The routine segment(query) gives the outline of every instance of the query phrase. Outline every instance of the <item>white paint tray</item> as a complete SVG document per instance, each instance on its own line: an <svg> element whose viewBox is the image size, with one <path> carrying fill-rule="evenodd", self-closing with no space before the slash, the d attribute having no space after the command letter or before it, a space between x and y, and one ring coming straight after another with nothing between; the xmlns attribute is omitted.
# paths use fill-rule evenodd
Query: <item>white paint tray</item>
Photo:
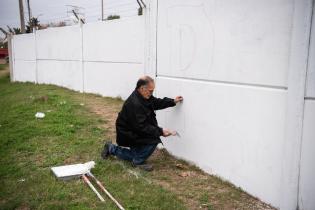
<svg viewBox="0 0 315 210"><path fill-rule="evenodd" d="M67 180L74 178L77 178L83 175L83 174L87 174L90 170L90 169L94 167L95 163L94 161L91 161L84 164L77 164L61 166L56 167L52 167L51 169L54 174L58 179Z"/></svg>

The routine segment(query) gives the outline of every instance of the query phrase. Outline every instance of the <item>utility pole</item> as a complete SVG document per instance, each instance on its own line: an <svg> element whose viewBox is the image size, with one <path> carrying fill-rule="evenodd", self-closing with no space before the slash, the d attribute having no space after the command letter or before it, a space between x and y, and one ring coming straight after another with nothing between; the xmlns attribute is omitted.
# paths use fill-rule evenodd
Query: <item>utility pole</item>
<svg viewBox="0 0 315 210"><path fill-rule="evenodd" d="M25 24L24 15L23 0L19 0L19 5L20 17L21 29L21 33L25 33Z"/></svg>
<svg viewBox="0 0 315 210"><path fill-rule="evenodd" d="M102 18L102 22L104 19L104 5L103 0L101 0L101 8L102 12L101 10Z"/></svg>
<svg viewBox="0 0 315 210"><path fill-rule="evenodd" d="M31 33L33 31L33 27L31 21L31 13L30 4L30 0L27 0L28 12L29 25L30 27Z"/></svg>
<svg viewBox="0 0 315 210"><path fill-rule="evenodd" d="M101 0L101 19L103 22L104 18L104 13L103 0Z"/></svg>

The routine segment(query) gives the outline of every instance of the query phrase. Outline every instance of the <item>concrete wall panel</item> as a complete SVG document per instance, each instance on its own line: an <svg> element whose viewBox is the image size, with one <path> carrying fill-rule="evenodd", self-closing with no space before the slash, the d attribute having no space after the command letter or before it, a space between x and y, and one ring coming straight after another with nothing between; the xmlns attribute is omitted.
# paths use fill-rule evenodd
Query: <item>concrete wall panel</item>
<svg viewBox="0 0 315 210"><path fill-rule="evenodd" d="M306 97L308 97L315 98L315 16L313 13L313 18L312 23L311 38L310 43L309 54L308 67L307 78ZM314 14L315 10L315 5L313 5L313 12Z"/></svg>
<svg viewBox="0 0 315 210"><path fill-rule="evenodd" d="M31 34L23 34L16 36L15 35L13 39L14 45L14 54L15 60L33 61L36 59L35 52L35 37L33 33L29 33Z"/></svg>
<svg viewBox="0 0 315 210"><path fill-rule="evenodd" d="M38 83L51 84L53 84L64 87L74 90L81 91L83 90L82 69L82 63L77 61L65 61L45 60L39 60L37 61L38 69Z"/></svg>
<svg viewBox="0 0 315 210"><path fill-rule="evenodd" d="M93 23L87 24L83 26L83 38L84 48L83 46L84 54L84 61L94 61L117 62L124 62L143 63L144 57L144 19L141 17L132 18L123 20L114 20L110 21Z"/></svg>
<svg viewBox="0 0 315 210"><path fill-rule="evenodd" d="M67 60L81 60L82 56L82 36L81 29L79 25L74 25L76 26L71 26L54 28L50 28L43 30L36 31L37 53L37 59L44 59Z"/></svg>
<svg viewBox="0 0 315 210"><path fill-rule="evenodd" d="M16 60L15 59L14 70L14 81L25 82L36 82L36 61L35 61Z"/></svg>
<svg viewBox="0 0 315 210"><path fill-rule="evenodd" d="M164 77L157 77L157 96L163 97L165 96L174 97L181 94L184 98L184 103L176 107L158 113L160 126L176 130L180 133L181 138L175 137L168 138L163 141L167 149L175 155L195 163L209 173L216 174L233 183L253 195L275 206L279 206L282 147L284 138L286 91L273 89L205 82L180 79L171 79Z"/></svg>
<svg viewBox="0 0 315 210"><path fill-rule="evenodd" d="M315 100L306 100L305 103L304 115L303 128L303 135L302 146L300 171L299 198L299 208L303 210L315 210L315 202L314 198L315 190L315 163L314 165L315 155L314 151L315 145L315 132L314 128L315 122Z"/></svg>
<svg viewBox="0 0 315 210"><path fill-rule="evenodd" d="M209 80L229 81L239 83L245 83L285 87L287 84L287 73L289 56L291 33L291 21L293 13L293 0L279 0L257 1L245 0L232 2L228 0L219 1L209 0L175 0L171 1L165 0L160 0L158 3L158 53L157 58L158 62L157 69L158 75Z"/></svg>
<svg viewBox="0 0 315 210"><path fill-rule="evenodd" d="M125 99L129 96L136 86L136 82L139 77L143 75L143 64L114 63L92 62L85 62L84 66L85 78L85 91L87 92L100 94L104 96L117 97L121 97Z"/></svg>

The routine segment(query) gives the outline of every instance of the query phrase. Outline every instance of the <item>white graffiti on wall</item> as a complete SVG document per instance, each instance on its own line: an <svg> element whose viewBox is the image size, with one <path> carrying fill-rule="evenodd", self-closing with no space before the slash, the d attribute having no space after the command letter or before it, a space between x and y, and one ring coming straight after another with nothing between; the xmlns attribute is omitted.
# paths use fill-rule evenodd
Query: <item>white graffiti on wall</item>
<svg viewBox="0 0 315 210"><path fill-rule="evenodd" d="M163 50L163 54L160 54L160 59L164 59L168 62L161 62L168 66L162 66L160 74L170 74L173 76L180 76L191 77L195 76L208 78L212 65L214 53L214 45L215 35L213 26L207 10L212 7L204 5L209 3L209 1L199 1L192 4L174 4L168 7L166 12L166 16L161 18L166 24L166 28L160 30L167 30L161 33L161 39L166 39L165 45L166 43L168 45L167 50Z"/></svg>

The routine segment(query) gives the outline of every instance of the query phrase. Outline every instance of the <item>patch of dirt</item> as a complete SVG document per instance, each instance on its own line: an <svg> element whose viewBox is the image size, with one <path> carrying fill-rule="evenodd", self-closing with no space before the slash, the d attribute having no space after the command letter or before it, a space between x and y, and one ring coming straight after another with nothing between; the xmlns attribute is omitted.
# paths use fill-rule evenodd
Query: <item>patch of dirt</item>
<svg viewBox="0 0 315 210"><path fill-rule="evenodd" d="M78 95L77 100L81 101L81 105L86 107L92 112L102 117L101 127L106 130L107 134L107 135L112 142L116 142L116 135L115 124L118 113L120 110L123 102L119 99L107 98L97 96L90 94L84 94L84 96L79 96Z"/></svg>
<svg viewBox="0 0 315 210"><path fill-rule="evenodd" d="M0 70L0 77L4 77L10 74L9 69L9 67L7 67L3 70Z"/></svg>
<svg viewBox="0 0 315 210"><path fill-rule="evenodd" d="M14 210L30 210L30 208L26 205L22 205L18 207Z"/></svg>
<svg viewBox="0 0 315 210"><path fill-rule="evenodd" d="M168 190L176 194L178 198L182 201L187 208L193 210L208 209L232 210L236 209L261 210L270 210L274 208L249 195L240 189L227 182L223 181L218 177L207 174L198 168L182 160L179 160L170 155L165 149L160 149L155 151L148 161L154 165L154 171L144 175L152 182L159 185ZM78 98L90 111L100 116L104 121L101 126L107 131L107 135L114 142L116 138L115 123L117 115L121 108L123 102L121 100L101 97L89 94L88 94L83 98Z"/></svg>
<svg viewBox="0 0 315 210"><path fill-rule="evenodd" d="M149 160L154 164L155 170L150 174L154 183L158 184L171 191L177 195L189 209L195 210L196 209L213 209L232 210L236 209L265 210L274 209L274 208L253 197L229 183L221 180L220 178L207 174L195 166L188 163L182 160L179 160L170 155L165 149L161 149L155 151Z"/></svg>

